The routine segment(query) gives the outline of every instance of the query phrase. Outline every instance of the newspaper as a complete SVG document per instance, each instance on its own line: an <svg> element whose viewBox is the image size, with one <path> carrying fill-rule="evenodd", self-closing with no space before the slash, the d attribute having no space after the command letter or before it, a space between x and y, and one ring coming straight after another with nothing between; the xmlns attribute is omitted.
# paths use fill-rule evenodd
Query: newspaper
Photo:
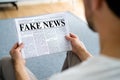
<svg viewBox="0 0 120 80"><path fill-rule="evenodd" d="M25 58L27 58L39 56L47 54L55 53L71 50L71 47L70 42L69 42L65 39L65 35L68 35L69 33L69 27L66 16L65 15L67 14L63 13L54 13L56 14L51 14L40 16L24 18L19 18L15 19L16 27L17 30L19 43L22 43L23 42L25 46L24 47L22 51L22 56Z"/></svg>

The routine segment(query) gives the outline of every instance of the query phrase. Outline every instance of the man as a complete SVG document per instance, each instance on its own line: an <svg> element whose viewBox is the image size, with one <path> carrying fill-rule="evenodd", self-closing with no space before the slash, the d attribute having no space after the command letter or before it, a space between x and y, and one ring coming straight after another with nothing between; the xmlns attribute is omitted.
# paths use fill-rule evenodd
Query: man
<svg viewBox="0 0 120 80"><path fill-rule="evenodd" d="M75 34L71 34L66 36L66 39L71 42L72 47L72 51L81 59L79 60L85 61L81 64L80 64L73 68L69 69L51 77L50 80L119 80L120 78L120 39L119 34L120 36L120 4L118 0L84 0L85 10L86 19L87 19L89 26L93 31L98 32L100 41L100 51L101 55L98 57L92 57L90 53L89 53ZM25 62L21 55L21 52L20 52L23 47L23 44L17 45L19 44L15 44L13 48L11 49L10 53L13 60L14 67L16 78L16 80L30 80L30 77L25 67Z"/></svg>
<svg viewBox="0 0 120 80"><path fill-rule="evenodd" d="M120 78L120 41L120 36L119 38L120 32L120 2L117 0L84 0L85 10L86 19L87 19L89 26L93 31L98 32L100 41L100 51L101 55L98 57L91 57L90 59L90 56L88 52L84 52L87 50L85 50L81 47L80 47L78 39L77 39L74 34L74 38L72 34L72 36L67 36L67 40L71 41L71 43L73 48L73 52L75 52L78 57L83 61L84 61L82 64L78 65L77 66L66 71L56 75L50 78L50 80L119 80ZM78 41L77 44L74 42Z"/></svg>

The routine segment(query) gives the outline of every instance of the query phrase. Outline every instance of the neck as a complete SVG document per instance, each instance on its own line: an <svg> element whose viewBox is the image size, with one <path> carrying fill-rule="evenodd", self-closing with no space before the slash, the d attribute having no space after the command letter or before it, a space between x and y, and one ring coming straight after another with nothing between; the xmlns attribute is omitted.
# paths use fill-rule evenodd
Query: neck
<svg viewBox="0 0 120 80"><path fill-rule="evenodd" d="M101 40L101 54L103 54L107 56L116 58L120 58L120 39L119 41L117 40L107 40L105 41Z"/></svg>
<svg viewBox="0 0 120 80"><path fill-rule="evenodd" d="M101 53L105 55L110 57L119 58L120 60L120 21L119 20L115 20L115 23L114 21L111 21L115 19L110 20L112 19L110 19L106 21L109 21L104 23L105 24L104 28L105 27L103 31L101 31L100 36L100 41L101 49Z"/></svg>

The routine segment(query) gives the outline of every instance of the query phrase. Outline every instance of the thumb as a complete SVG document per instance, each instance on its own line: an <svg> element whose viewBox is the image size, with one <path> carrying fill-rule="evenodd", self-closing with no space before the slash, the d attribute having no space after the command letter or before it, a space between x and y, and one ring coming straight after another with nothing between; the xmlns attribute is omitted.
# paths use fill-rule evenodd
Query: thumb
<svg viewBox="0 0 120 80"><path fill-rule="evenodd" d="M67 35L67 36L64 37L69 41L72 41L73 38Z"/></svg>
<svg viewBox="0 0 120 80"><path fill-rule="evenodd" d="M22 43L18 46L17 50L20 51L21 51L21 50L24 46L24 44Z"/></svg>

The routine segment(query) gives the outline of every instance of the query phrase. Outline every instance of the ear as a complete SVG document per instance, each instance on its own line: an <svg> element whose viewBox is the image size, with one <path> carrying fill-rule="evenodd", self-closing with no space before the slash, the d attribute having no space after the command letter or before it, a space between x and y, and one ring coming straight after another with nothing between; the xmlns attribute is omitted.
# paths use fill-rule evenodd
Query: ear
<svg viewBox="0 0 120 80"><path fill-rule="evenodd" d="M93 12L95 10L101 9L104 1L106 0L90 0L93 2L91 4Z"/></svg>

